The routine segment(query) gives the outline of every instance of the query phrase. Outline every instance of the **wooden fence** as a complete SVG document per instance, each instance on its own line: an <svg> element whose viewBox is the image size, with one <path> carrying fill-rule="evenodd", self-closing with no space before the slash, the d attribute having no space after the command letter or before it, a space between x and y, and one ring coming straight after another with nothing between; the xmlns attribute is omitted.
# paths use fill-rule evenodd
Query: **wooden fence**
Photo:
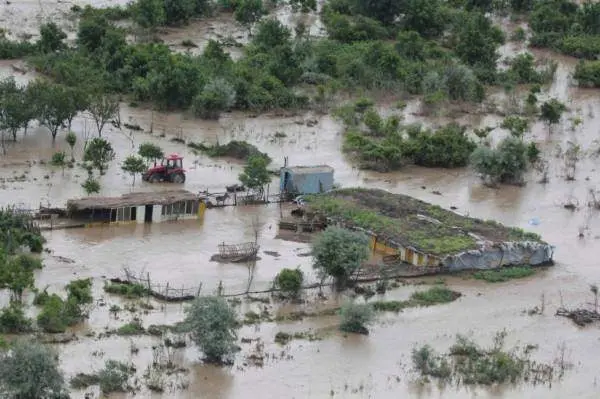
<svg viewBox="0 0 600 399"><path fill-rule="evenodd" d="M157 299L169 302L175 302L191 300L199 296L202 288L202 282L196 287L186 287L182 286L179 288L169 284L168 282L165 284L160 284L152 283L148 272L144 277L143 275L137 276L127 269L124 269L125 280L115 279L110 279L113 282L128 284L137 284L145 287L148 291L149 295Z"/></svg>

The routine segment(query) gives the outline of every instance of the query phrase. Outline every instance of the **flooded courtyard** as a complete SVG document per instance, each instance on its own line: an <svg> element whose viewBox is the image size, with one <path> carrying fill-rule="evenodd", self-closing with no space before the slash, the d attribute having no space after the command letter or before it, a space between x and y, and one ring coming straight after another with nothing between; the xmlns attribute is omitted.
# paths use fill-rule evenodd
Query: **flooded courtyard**
<svg viewBox="0 0 600 399"><path fill-rule="evenodd" d="M203 121L184 114L160 112L121 103L121 121L142 127L143 132L107 126L102 135L111 142L117 156L101 180L101 196L115 196L134 191L166 190L168 184L135 183L118 165L144 141L160 145L166 153L181 153L187 174L185 190L223 192L225 186L236 183L244 164L235 160L212 158L194 151L174 138L188 142L225 143L232 139L248 141L273 159L272 169L281 166L287 156L291 165L330 164L335 170L335 183L341 187L379 188L411 196L477 218L494 220L540 234L544 240L554 245L554 265L527 278L496 284L455 276L442 276L447 286L463 295L451 304L380 314L367 337L338 333L336 316L244 326L238 336L264 341L265 364L258 368L245 360L256 344L244 342L233 367L217 367L200 364L198 350L192 345L173 353L178 363L188 369L164 393L153 393L144 388L134 396L153 398L510 398L600 398L599 326L580 327L554 314L558 306L585 307L593 301L589 285L600 283L600 211L588 208L589 191L599 189L600 98L596 91L577 89L569 84L576 60L539 52L558 61L558 69L548 94L566 103L570 110L551 134L541 121L531 126L530 138L539 144L550 163L549 183L539 184L536 172L529 173L526 186L485 187L471 169L437 169L409 166L391 174L358 170L341 151L343 128L332 116L309 113L250 115L239 112L224 113L218 121ZM107 359L130 361L142 372L152 360L152 347L158 343L156 336L99 337L101 332L118 327L141 313L144 326L176 323L183 319L185 304L165 304L152 301L152 309L111 315L109 307L128 303L103 291L104 280L122 276L125 268L172 287L201 287L202 294L213 294L221 283L227 294L244 293L249 282L247 265L210 262L220 243L252 241L255 233L253 225L258 223L260 251L250 291L268 290L279 269L300 267L310 283L316 281L309 244L277 239L279 216L290 211L290 205L268 204L207 209L202 220L168 223L48 231L45 235L50 253L44 254L44 269L36 273L36 287L58 293L70 279L92 277L95 303L88 320L74 330L78 339L58 346L62 368L67 376L99 369ZM500 330L507 330L507 346L538 345L534 359L552 364L563 352L572 366L561 380L548 385L523 385L489 388L470 388L416 383L411 370L411 349L426 343L443 352L459 333L487 345ZM87 172L79 166L62 170L47 163L56 150L71 151L60 132L55 143L45 128L34 126L15 143L7 142L7 154L0 159L0 206L15 204L32 210L40 206L63 207L68 199L85 196L81 186ZM557 147L573 139L586 151L573 181L564 180L563 161L555 156ZM15 1L11 8L4 5L3 18L26 18L23 30L35 30L39 24L27 10L36 9L38 2ZM72 128L78 135L74 158L81 159L85 139L97 135L92 119L81 116L74 120ZM321 341L294 340L282 347L272 340L277 331L293 332L310 330L323 334ZM502 118L494 114L471 113L460 115L456 120L473 128L499 124ZM418 115L419 100L413 100L402 113L405 121L436 125L448 122L445 118L426 118ZM1 61L0 74L27 83L35 74L14 72L15 61ZM183 37L174 32L173 44L186 37L199 42L206 36L206 27L192 26ZM382 298L405 299L420 286L407 285L388 291ZM260 311L264 306L275 312L274 306L257 302L243 303L240 311ZM544 301L545 314L531 316L526 312ZM573 130L568 119L578 115L584 122ZM564 209L563 203L574 198L579 205L575 210ZM502 49L503 56L521 50L510 43ZM392 112L392 106L384 100L378 105L383 112ZM274 177L269 190L278 192L279 178ZM328 292L325 305L336 303L335 294ZM74 391L73 398L83 398L86 391ZM437 277L419 279L431 283ZM140 350L133 354L132 344Z"/></svg>

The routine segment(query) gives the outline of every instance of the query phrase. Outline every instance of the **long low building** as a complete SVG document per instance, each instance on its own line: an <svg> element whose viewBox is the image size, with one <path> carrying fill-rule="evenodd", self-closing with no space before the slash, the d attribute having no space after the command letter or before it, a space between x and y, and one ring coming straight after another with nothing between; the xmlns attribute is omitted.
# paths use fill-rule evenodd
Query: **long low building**
<svg viewBox="0 0 600 399"><path fill-rule="evenodd" d="M327 225L335 225L367 233L371 238L371 247L375 252L394 257L401 261L414 266L442 268L450 270L473 269L486 269L512 265L539 265L552 263L553 246L543 241L539 235L516 228L508 227L494 221L471 218L407 196L376 189L351 188L336 190L323 194L306 197L307 207L304 218L325 221Z"/></svg>
<svg viewBox="0 0 600 399"><path fill-rule="evenodd" d="M119 197L89 197L71 200L67 201L67 215L72 219L88 223L151 223L184 219L195 219L203 216L206 205L199 195L185 190L173 190L158 192L140 192L125 194Z"/></svg>

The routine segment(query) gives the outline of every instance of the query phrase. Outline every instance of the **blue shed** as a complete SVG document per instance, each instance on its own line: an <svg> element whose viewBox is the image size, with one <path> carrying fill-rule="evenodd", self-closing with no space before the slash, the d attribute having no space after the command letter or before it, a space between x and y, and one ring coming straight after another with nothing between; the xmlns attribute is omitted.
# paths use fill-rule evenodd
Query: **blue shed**
<svg viewBox="0 0 600 399"><path fill-rule="evenodd" d="M333 177L334 169L326 165L320 165L316 166L305 166L283 167L280 172L280 188L281 192L285 192L291 194L315 194L325 192L333 189Z"/></svg>

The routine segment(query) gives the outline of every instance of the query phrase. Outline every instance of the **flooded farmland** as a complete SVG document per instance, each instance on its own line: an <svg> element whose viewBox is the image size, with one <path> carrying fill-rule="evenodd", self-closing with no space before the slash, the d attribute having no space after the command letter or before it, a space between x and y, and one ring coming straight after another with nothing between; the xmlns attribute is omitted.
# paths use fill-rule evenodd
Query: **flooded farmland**
<svg viewBox="0 0 600 399"><path fill-rule="evenodd" d="M282 166L285 155L292 165L328 164L335 169L335 182L342 187L372 187L409 195L474 217L494 220L540 234L544 240L554 245L554 266L527 278L496 284L455 276L444 277L446 285L464 296L449 304L380 315L368 336L347 336L338 332L336 316L245 326L239 332L240 337L263 340L266 361L258 368L246 360L256 343L244 343L232 367L215 367L199 363L199 352L191 344L172 355L188 371L172 379L172 387L159 394L143 388L135 396L151 398L474 398L599 398L600 358L598 326L576 327L570 320L553 315L561 303L570 307L588 306L593 300L589 285L600 283L600 212L588 209L589 191L600 188L599 160L594 156L600 137L600 100L596 91L577 89L569 85L576 60L539 52L558 61L558 68L549 93L568 104L569 113L551 134L541 121L532 126L530 138L539 144L551 165L548 184L535 183L540 178L532 171L525 186L485 187L470 169L433 169L411 166L390 174L358 170L342 153L342 126L329 115L303 114L251 116L240 112L225 113L218 121L204 121L177 113L163 113L122 103L121 121L142 127L141 132L107 126L104 135L114 146L117 156L105 175L100 178L102 196L113 196L135 191L165 190L165 184L152 185L138 181L132 188L131 179L118 165L144 141L159 144L166 152L183 154L187 175L185 190L218 192L236 181L243 167L239 161L209 158L172 139L210 143L245 140L271 156L275 167ZM268 289L280 268L299 266L311 282L315 281L309 244L277 239L279 217L291 207L271 204L208 209L201 221L46 231L48 253L44 255L44 269L36 273L36 287L58 293L70 279L93 277L95 304L87 321L75 329L78 339L58 346L62 370L69 376L101 368L107 358L133 362L141 372L152 360L157 337L99 337L102 332L119 327L140 312L122 312L116 317L108 311L112 305L126 306L127 302L102 291L105 278L122 277L124 268L151 276L152 280L177 288L202 286L201 293L214 293L221 281L226 293L245 292L249 273L244 264L222 264L209 261L220 243L250 241L254 236L253 221L258 221L261 250L250 290ZM498 331L507 330L507 346L538 345L534 359L552 364L563 352L571 366L563 378L550 386L529 384L490 388L469 388L415 383L411 370L410 352L416 345L429 344L443 352L458 333L488 345ZM63 171L47 164L53 153L60 149L70 151L61 133L54 144L46 129L35 126L15 143L8 142L7 154L0 160L0 204L36 208L40 205L63 207L68 199L82 196L86 170L78 166ZM152 308L141 313L144 326L181 322L185 305L152 302ZM587 153L578 165L576 180L566 182L562 169L563 162L555 156L557 145L562 145L574 139ZM22 33L37 29L38 2L15 1L2 9L3 19L23 19ZM71 129L79 134L74 156L81 158L84 138L96 135L92 120L83 116L76 118ZM295 340L284 346L273 342L274 333L310 330L323 333L323 340ZM471 113L458 116L458 122L476 127L498 124L502 118L492 114ZM418 115L419 103L415 100L403 110L404 121L437 125L447 121L443 118L425 118ZM27 82L34 74L16 72L9 61L0 62L0 76L14 75L18 82ZM420 287L409 285L390 290L383 298L404 299ZM240 304L242 313L248 310L259 312L265 305L275 312L274 306L255 302ZM545 314L529 316L527 310L539 305L543 296ZM573 130L567 118L578 115L584 122ZM563 203L575 200L578 205L573 211L564 208ZM191 34L206 34L205 28L191 27ZM506 45L502 55L510 54L519 47ZM386 113L393 107L384 101L378 106ZM87 391L73 391L73 398L83 398ZM276 193L279 179L275 177L270 187ZM185 37L172 32L174 44ZM134 397L114 393L111 398ZM328 293L330 303L335 303L334 295Z"/></svg>

